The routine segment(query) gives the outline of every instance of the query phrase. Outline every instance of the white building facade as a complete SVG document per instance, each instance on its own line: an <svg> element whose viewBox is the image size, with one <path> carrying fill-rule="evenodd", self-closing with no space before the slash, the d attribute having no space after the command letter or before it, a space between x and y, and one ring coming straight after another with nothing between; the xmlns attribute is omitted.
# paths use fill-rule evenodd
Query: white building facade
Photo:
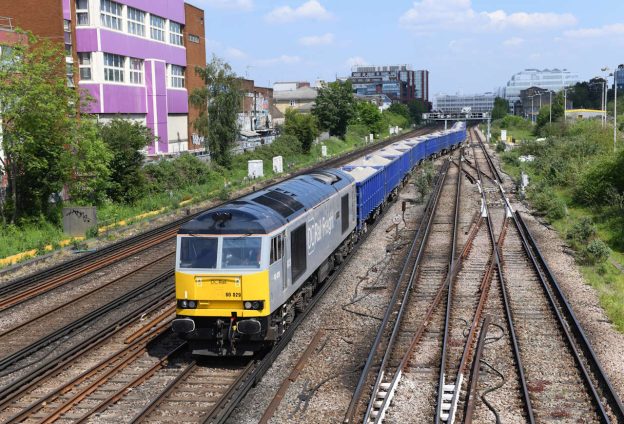
<svg viewBox="0 0 624 424"><path fill-rule="evenodd" d="M546 69L542 70L534 69L528 69L514 74L503 89L505 98L510 101L520 100L520 91L533 87L537 87L557 92L565 87L572 86L580 81L578 74L571 72L566 69Z"/></svg>
<svg viewBox="0 0 624 424"><path fill-rule="evenodd" d="M468 108L474 113L491 113L493 109L496 96L494 93L483 93L485 94L463 95L450 95L440 94L435 97L434 110L443 112L444 113L459 113Z"/></svg>

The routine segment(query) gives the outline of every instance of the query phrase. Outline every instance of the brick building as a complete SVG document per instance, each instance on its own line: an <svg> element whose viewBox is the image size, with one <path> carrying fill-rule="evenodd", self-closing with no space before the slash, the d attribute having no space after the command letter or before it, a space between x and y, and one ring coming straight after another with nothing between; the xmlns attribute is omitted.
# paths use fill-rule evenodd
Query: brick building
<svg viewBox="0 0 624 424"><path fill-rule="evenodd" d="M105 121L119 114L143 123L151 129L158 140L148 147L148 154L171 154L202 146L193 143L192 123L198 114L189 104L189 92L204 84L195 74L195 66L205 66L204 14L202 10L178 0L21 0L0 2L0 16L11 18L12 25L30 31L39 36L64 44L67 64L66 72L68 84L85 90L94 100L87 110Z"/></svg>

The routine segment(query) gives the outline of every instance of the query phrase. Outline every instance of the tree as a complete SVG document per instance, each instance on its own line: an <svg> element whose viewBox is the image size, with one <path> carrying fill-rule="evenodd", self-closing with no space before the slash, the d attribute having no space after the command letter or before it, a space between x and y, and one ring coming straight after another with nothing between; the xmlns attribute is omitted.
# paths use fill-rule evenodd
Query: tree
<svg viewBox="0 0 624 424"><path fill-rule="evenodd" d="M151 130L140 123L117 117L100 128L100 135L113 156L110 162L111 180L108 189L108 195L114 201L129 203L136 201L144 194L146 181L142 169L144 157L140 150L144 148L154 140Z"/></svg>
<svg viewBox="0 0 624 424"><path fill-rule="evenodd" d="M205 86L192 92L190 98L192 104L198 108L199 116L194 123L194 127L205 139L206 150L210 152L212 159L221 166L231 167L231 151L239 133L238 117L243 97L238 78L229 65L214 55L211 61L205 68L197 67L195 72L204 80Z"/></svg>
<svg viewBox="0 0 624 424"><path fill-rule="evenodd" d="M508 101L503 98L495 97L494 104L492 112L492 119L495 120L504 118L508 114L509 106Z"/></svg>
<svg viewBox="0 0 624 424"><path fill-rule="evenodd" d="M535 129L535 134L540 134L541 130L552 121L553 123L562 118L564 114L563 102L564 100L563 95L561 92L552 97L552 108L548 105L542 107L539 112L537 119L537 123ZM550 116L552 111L552 117Z"/></svg>
<svg viewBox="0 0 624 424"><path fill-rule="evenodd" d="M113 154L100 136L99 127L93 118L84 114L77 123L77 130L68 147L72 158L70 166L70 177L67 184L72 202L79 204L100 204L106 199L110 184L111 171L109 165L113 158Z"/></svg>
<svg viewBox="0 0 624 424"><path fill-rule="evenodd" d="M356 109L357 113L355 117L355 121L366 126L369 132L377 135L381 133L383 130L384 123L381 112L377 106L367 101L358 101L356 104Z"/></svg>
<svg viewBox="0 0 624 424"><path fill-rule="evenodd" d="M411 122L418 125L422 122L422 117L423 113L426 113L428 109L426 104L421 100L416 99L409 102L407 106L409 110L409 113L411 118Z"/></svg>
<svg viewBox="0 0 624 424"><path fill-rule="evenodd" d="M312 114L317 118L320 128L329 131L330 135L339 137L344 139L349 122L355 117L355 100L352 91L352 86L350 81L344 82L336 81L325 85L319 89L315 104L312 110Z"/></svg>
<svg viewBox="0 0 624 424"><path fill-rule="evenodd" d="M413 121L412 117L409 110L408 106L402 103L392 103L388 109L386 110L389 112L402 116L406 119L408 123L412 123Z"/></svg>
<svg viewBox="0 0 624 424"><path fill-rule="evenodd" d="M299 143L301 149L305 154L309 153L315 138L318 137L318 127L316 119L313 115L300 113L296 110L288 108L285 115L284 134L296 137Z"/></svg>
<svg viewBox="0 0 624 424"><path fill-rule="evenodd" d="M24 34L25 42L14 46L0 61L0 99L2 119L2 148L5 157L0 160L0 166L8 179L7 200L2 207L3 222L15 223L18 218L25 216L48 215L52 212L50 198L61 190L69 174L65 143L71 137L80 100L78 92L67 86L65 56L61 46L46 39L40 39L30 34Z"/></svg>

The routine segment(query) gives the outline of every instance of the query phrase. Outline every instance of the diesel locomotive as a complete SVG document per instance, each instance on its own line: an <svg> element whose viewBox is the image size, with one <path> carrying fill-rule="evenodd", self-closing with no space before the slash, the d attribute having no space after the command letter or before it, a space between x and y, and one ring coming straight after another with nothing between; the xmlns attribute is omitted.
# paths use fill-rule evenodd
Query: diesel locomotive
<svg viewBox="0 0 624 424"><path fill-rule="evenodd" d="M366 229L368 223L378 215L388 201L393 199L413 168L423 160L459 146L466 138L465 124L459 122L451 129L395 143L337 169L317 171L290 179L211 209L185 224L178 230L177 241L175 286L177 303L176 318L172 324L173 331L188 341L194 355L250 355L275 343L336 266L343 262Z"/></svg>

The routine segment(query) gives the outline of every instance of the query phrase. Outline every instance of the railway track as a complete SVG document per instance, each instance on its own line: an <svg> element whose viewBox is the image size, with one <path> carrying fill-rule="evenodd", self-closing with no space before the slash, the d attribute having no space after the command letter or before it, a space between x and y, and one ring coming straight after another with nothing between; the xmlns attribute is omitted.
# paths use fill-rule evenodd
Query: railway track
<svg viewBox="0 0 624 424"><path fill-rule="evenodd" d="M422 315L426 310L419 307L419 302L430 303L434 297L440 301L439 288L445 286L446 276L450 269L454 250L461 176L460 170L449 167L450 162L446 161L443 170L443 176L439 179L431 196L419 229L416 233L391 297L389 304L374 341L345 416L345 422L368 422L382 419L393 395L397 383L407 364L402 358L410 355L414 347L414 340L422 335L422 330L417 327L418 322L425 322L432 318ZM419 286L420 299L410 300L410 294L414 286ZM432 234L431 246L436 247L427 249Z"/></svg>
<svg viewBox="0 0 624 424"><path fill-rule="evenodd" d="M508 312L507 345L515 346L514 360L517 371L512 375L517 382L510 384L515 390L514 404L521 405L523 418L528 422L559 420L574 422L624 422L624 409L621 402L603 371L584 332L519 213L514 213L501 185L502 179L479 135L472 135L478 145L475 149L475 162L488 165L492 185L497 186L490 193L497 192L509 222L504 241L497 246L498 262L498 274L503 308ZM511 380L504 377L504 365L509 366L509 356L503 354L502 358L489 354L489 362L499 360L497 365L489 367L502 376L503 385ZM496 408L490 403L487 413L476 408L475 416L481 417L505 414L507 408ZM475 399L480 384L476 384L469 396ZM490 398L495 399L497 390L488 390ZM507 390L500 392L502 396L509 394ZM495 233L490 229L492 240ZM488 348L484 347L483 353L487 353ZM472 409L468 421L472 420Z"/></svg>
<svg viewBox="0 0 624 424"><path fill-rule="evenodd" d="M154 369L148 368L150 375L138 376L115 391L108 386L109 380L132 364L144 356L144 347L129 353L128 349L120 349L132 358L124 360L116 356L98 364L99 368L84 372L90 377L68 382L63 386L39 398L32 392L37 390L38 385L57 377L68 369L72 361L105 345L118 331L119 326L127 324L131 319L147 309L143 306L134 310L134 315L128 315L57 355L48 355L33 369L18 368L17 377L0 389L0 410L4 416L13 413L14 418L34 417L45 422L67 418L80 421L111 406L125 401L128 392L146 382L151 381L153 376L168 372L172 367L168 366L169 361L178 351L174 349L171 357L157 362ZM14 367L37 351L67 338L72 332L80 329L120 306L120 298L86 314L51 333L39 338L33 336L12 344L10 354L0 359L0 366L10 377ZM222 397L206 418L209 422L217 422L229 415L236 404L269 367L271 362L292 336L292 332L286 334L278 346L261 361L256 361L239 375L239 384L234 384ZM36 323L49 322L51 316L58 313L61 317L71 304L61 306L36 316L37 322L25 323L15 330L11 329L0 335L0 339L4 337L9 341L23 330L43 326ZM59 282L68 274L81 278L71 268L90 263L83 258L72 261L73 265L57 268L58 286L46 286L42 293L58 288L72 280L70 276L63 284ZM156 267L151 264L132 274L137 276L142 271L159 269L161 284L172 275L173 266L169 265L170 270L166 270L168 261L161 260ZM173 288L164 284L158 298L160 308L173 303ZM90 297L105 298L110 284L87 292L77 300L83 300L88 306ZM143 292L148 282L121 296L127 301ZM354 156L364 154L362 150L333 160L342 162L351 160ZM183 384L187 379L177 376L170 383L173 390L181 390L175 383ZM16 293L34 283L32 278L29 283L25 282L12 286ZM90 272L108 266L98 258L98 265L88 265ZM164 405L159 405L151 408L148 415L167 409ZM163 242L169 235L161 230L159 242L153 241L153 246ZM95 258L106 257L115 249L107 249L108 253L96 252ZM125 364L115 371L111 370L110 365L119 362ZM190 376L204 369L193 365ZM318 299L331 283L329 281L314 299ZM181 222L170 225L168 231L174 231ZM150 419L147 415L137 415L136 420ZM106 398L99 393L103 390L112 394ZM382 143L362 149L378 149ZM56 273L40 273L45 279ZM94 406L93 395L101 402ZM171 396L159 397L164 402ZM127 255L137 255L136 249ZM111 378L101 378L103 373ZM331 281L338 276L337 270ZM321 166L332 166L329 162ZM82 405L93 405L85 409ZM389 140L385 144L397 141ZM297 327L293 324L292 331ZM304 319L305 313L299 319Z"/></svg>

